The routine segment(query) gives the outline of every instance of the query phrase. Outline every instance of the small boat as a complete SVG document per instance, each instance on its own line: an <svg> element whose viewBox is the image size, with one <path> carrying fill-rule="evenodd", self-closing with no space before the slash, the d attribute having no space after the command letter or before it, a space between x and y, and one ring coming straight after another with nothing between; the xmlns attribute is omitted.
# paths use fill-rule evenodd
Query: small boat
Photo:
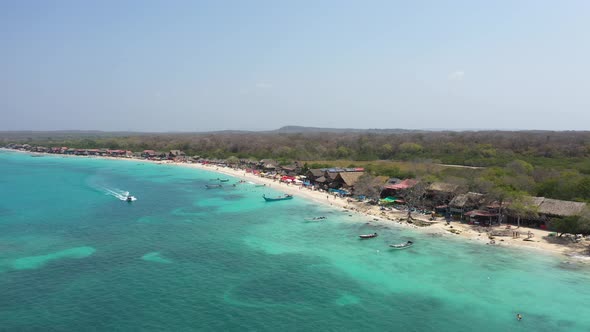
<svg viewBox="0 0 590 332"><path fill-rule="evenodd" d="M289 200L293 198L293 195L291 195L287 194L275 197L266 197L263 193L263 197L267 202L272 201L274 201Z"/></svg>
<svg viewBox="0 0 590 332"><path fill-rule="evenodd" d="M256 184L255 187L264 187L267 185L265 184Z"/></svg>
<svg viewBox="0 0 590 332"><path fill-rule="evenodd" d="M323 216L318 217L306 218L303 220L308 221L322 221L327 220L327 217Z"/></svg>
<svg viewBox="0 0 590 332"><path fill-rule="evenodd" d="M227 182L230 180L228 179L219 179L220 182Z"/></svg>
<svg viewBox="0 0 590 332"><path fill-rule="evenodd" d="M222 185L220 184L209 184L205 185L207 189L222 188Z"/></svg>
<svg viewBox="0 0 590 332"><path fill-rule="evenodd" d="M413 241L406 241L408 242L397 244L390 244L389 246L394 249L405 249L410 247L413 246Z"/></svg>
<svg viewBox="0 0 590 332"><path fill-rule="evenodd" d="M374 234L369 234L359 235L360 240L361 239L365 239L374 238L378 236L378 234L376 233L372 233Z"/></svg>
<svg viewBox="0 0 590 332"><path fill-rule="evenodd" d="M128 202L131 202L136 200L136 198L134 196L128 195L125 200Z"/></svg>

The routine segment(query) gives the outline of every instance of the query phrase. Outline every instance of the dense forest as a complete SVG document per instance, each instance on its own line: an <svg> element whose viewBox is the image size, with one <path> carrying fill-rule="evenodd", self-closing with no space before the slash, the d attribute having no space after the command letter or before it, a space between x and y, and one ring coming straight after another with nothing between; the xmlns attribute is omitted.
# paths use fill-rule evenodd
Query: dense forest
<svg viewBox="0 0 590 332"><path fill-rule="evenodd" d="M483 191L495 188L560 199L584 201L590 201L590 132L514 131L467 131L463 132L445 131L366 130L328 130L291 127L268 132L235 132L159 134L86 132L10 132L0 133L0 145L11 143L23 143L46 146L65 146L79 148L105 148L138 151L149 149L164 151L175 149L183 150L188 155L197 155L204 158L251 158L255 159L272 158L287 164L296 160L306 162L308 166L351 165L364 166L374 174L401 177L428 177L433 180L461 182L467 184L470 189ZM449 167L437 167L442 164L482 167L472 169Z"/></svg>

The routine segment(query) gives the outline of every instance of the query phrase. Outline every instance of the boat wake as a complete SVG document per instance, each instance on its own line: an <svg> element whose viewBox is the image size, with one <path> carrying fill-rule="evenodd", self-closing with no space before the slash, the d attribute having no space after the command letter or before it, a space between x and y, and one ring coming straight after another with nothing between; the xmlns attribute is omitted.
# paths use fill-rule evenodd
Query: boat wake
<svg viewBox="0 0 590 332"><path fill-rule="evenodd" d="M130 192L121 190L114 188L115 189L103 188L106 194L117 198L122 201L136 201L137 199L136 197L132 196L130 196Z"/></svg>

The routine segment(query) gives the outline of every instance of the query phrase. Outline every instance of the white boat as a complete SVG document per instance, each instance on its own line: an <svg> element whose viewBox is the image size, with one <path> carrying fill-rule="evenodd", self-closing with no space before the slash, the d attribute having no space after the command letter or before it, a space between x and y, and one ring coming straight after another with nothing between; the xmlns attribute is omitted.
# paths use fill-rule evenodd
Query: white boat
<svg viewBox="0 0 590 332"><path fill-rule="evenodd" d="M127 195L127 198L126 196L125 201L130 202L136 201L137 199L137 198L131 195Z"/></svg>
<svg viewBox="0 0 590 332"><path fill-rule="evenodd" d="M413 246L413 241L407 241L406 243L394 244L390 244L389 246L394 249L405 249L410 247Z"/></svg>

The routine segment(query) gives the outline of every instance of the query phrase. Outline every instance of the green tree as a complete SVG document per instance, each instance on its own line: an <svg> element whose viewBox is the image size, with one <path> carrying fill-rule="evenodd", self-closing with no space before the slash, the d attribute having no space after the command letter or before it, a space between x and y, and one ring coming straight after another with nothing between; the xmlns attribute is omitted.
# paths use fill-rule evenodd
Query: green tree
<svg viewBox="0 0 590 332"><path fill-rule="evenodd" d="M419 153L423 151L423 147L419 144L410 142L405 142L401 144L400 143L399 149L404 153L410 154L414 154Z"/></svg>
<svg viewBox="0 0 590 332"><path fill-rule="evenodd" d="M590 235L590 212L587 206L580 215L576 216L570 216L562 218L556 218L550 221L549 226L550 230L557 232L559 237L563 236L565 234L574 234Z"/></svg>
<svg viewBox="0 0 590 332"><path fill-rule="evenodd" d="M534 205L533 198L525 193L521 192L512 192L509 197L509 204L507 209L509 213L517 218L517 226L520 227L520 222L521 218L534 218L538 216L538 210L536 205Z"/></svg>
<svg viewBox="0 0 590 332"><path fill-rule="evenodd" d="M422 207L422 202L425 200L426 190L429 184L424 181L419 180L414 186L401 190L400 193L406 203L407 211L407 219L409 223L412 219L413 221L412 212L416 209Z"/></svg>

